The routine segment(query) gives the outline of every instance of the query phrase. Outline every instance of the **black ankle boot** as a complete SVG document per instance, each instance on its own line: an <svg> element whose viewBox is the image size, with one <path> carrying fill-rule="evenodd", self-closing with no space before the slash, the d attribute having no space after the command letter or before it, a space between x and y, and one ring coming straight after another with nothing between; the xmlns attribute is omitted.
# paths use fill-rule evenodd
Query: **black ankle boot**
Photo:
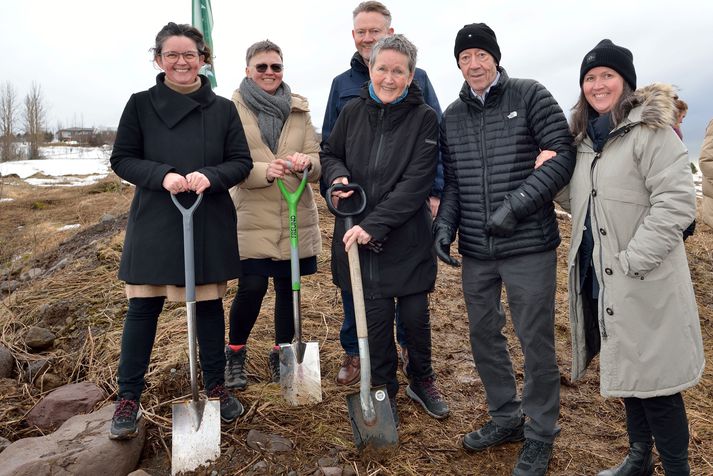
<svg viewBox="0 0 713 476"><path fill-rule="evenodd" d="M652 450L653 444L650 442L632 442L630 446L629 452L621 464L615 467L600 472L597 476L649 476L653 474L654 468Z"/></svg>

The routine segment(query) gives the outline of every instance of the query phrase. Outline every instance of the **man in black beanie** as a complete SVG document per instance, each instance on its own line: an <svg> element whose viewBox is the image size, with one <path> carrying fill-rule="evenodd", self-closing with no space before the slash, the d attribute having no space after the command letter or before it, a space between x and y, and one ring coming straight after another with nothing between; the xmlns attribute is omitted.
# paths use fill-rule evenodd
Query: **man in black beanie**
<svg viewBox="0 0 713 476"><path fill-rule="evenodd" d="M509 78L500 64L501 54L495 33L484 22L465 25L456 36L454 53L457 64L465 80L458 99L447 108L441 123L441 142L445 184L440 208L433 227L436 253L442 261L454 266L461 265L449 252L458 231L460 252L463 258L462 284L469 319L471 347L477 369L485 389L491 419L484 426L464 436L463 445L467 450L478 451L503 443L525 440L512 475L545 475L558 429L560 376L554 348L554 301L556 286L556 249L560 242L553 202L554 195L568 183L575 166L575 151L566 119L560 107L545 87L533 80ZM513 324L526 361L522 398L518 397L507 341L502 331L506 321L500 298L504 283ZM540 151L556 151L555 156L536 169L535 163Z"/></svg>

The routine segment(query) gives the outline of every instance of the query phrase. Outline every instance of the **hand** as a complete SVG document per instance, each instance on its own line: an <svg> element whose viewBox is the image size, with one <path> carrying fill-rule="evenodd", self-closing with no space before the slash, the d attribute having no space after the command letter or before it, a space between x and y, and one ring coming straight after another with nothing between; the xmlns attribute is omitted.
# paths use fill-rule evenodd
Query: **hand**
<svg viewBox="0 0 713 476"><path fill-rule="evenodd" d="M547 161L556 156L557 154L556 152L548 150L542 150L538 156L537 156L535 164L534 169L537 169Z"/></svg>
<svg viewBox="0 0 713 476"><path fill-rule="evenodd" d="M288 162L283 159L275 159L269 163L266 172L266 178L269 182L273 182L277 178L284 179L286 173L288 173Z"/></svg>
<svg viewBox="0 0 713 476"><path fill-rule="evenodd" d="M451 266L458 267L460 266L460 262L456 259L450 256L450 246L455 237L455 234L450 226L440 223L435 224L433 229L434 241L434 247L436 254L441 261Z"/></svg>
<svg viewBox="0 0 713 476"><path fill-rule="evenodd" d="M203 173L195 171L186 175L186 180L188 184L189 189L193 191L197 194L201 194L211 186L210 181Z"/></svg>
<svg viewBox="0 0 713 476"><path fill-rule="evenodd" d="M429 205L432 217L434 220L437 215L440 204L440 198L435 196L430 196L429 199Z"/></svg>
<svg viewBox="0 0 713 476"><path fill-rule="evenodd" d="M306 168L308 171L311 167L311 160L309 156L302 153L297 152L287 157L289 172L295 171L296 172L303 172Z"/></svg>
<svg viewBox="0 0 713 476"><path fill-rule="evenodd" d="M364 230L361 226L355 224L351 229L347 230L343 238L343 241L345 245L345 250L348 252L351 246L355 243L359 245L365 245L371 241L372 237L369 233Z"/></svg>
<svg viewBox="0 0 713 476"><path fill-rule="evenodd" d="M332 202L333 207L336 209L341 198L347 198L351 196L355 191L352 190L348 191L333 191L330 198ZM337 177L332 183L332 185L339 184L348 185L349 181L347 177Z"/></svg>
<svg viewBox="0 0 713 476"><path fill-rule="evenodd" d="M162 184L163 188L170 192L171 194L175 195L182 192L188 191L190 187L187 180L179 174L173 172L169 172L164 178Z"/></svg>
<svg viewBox="0 0 713 476"><path fill-rule="evenodd" d="M517 220L508 201L504 201L500 207L491 215L486 224L486 231L493 236L500 237L510 237L514 232Z"/></svg>

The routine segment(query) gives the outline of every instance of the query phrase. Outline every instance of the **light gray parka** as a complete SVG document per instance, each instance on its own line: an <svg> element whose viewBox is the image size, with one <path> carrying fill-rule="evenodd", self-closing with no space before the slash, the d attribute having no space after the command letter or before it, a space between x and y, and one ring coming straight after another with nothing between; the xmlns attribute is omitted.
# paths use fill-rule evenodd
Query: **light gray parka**
<svg viewBox="0 0 713 476"><path fill-rule="evenodd" d="M686 150L671 127L674 116L673 89L668 85L655 84L636 90L632 108L627 118L615 127L600 155L594 152L591 140L587 136L578 144L576 168L567 192L560 194L562 206L572 213L572 240L568 258L569 274L569 304L573 351L572 380L583 377L592 354L585 340L585 316L580 286L578 254L589 204L594 242L593 262L600 285L598 323L601 340L600 363L600 388L602 396L647 398L674 394L696 384L704 371L704 356L698 313L681 231L695 218L695 191Z"/></svg>

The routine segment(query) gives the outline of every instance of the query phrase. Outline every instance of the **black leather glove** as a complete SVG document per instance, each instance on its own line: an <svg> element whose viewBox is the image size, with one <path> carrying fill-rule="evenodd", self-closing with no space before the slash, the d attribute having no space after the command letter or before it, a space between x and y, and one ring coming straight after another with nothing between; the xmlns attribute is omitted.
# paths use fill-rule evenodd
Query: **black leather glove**
<svg viewBox="0 0 713 476"><path fill-rule="evenodd" d="M490 217L486 225L486 230L490 235L498 237L508 237L512 236L518 221L514 214L508 201L506 199L502 204Z"/></svg>
<svg viewBox="0 0 713 476"><path fill-rule="evenodd" d="M455 238L455 233L451 227L442 223L435 223L433 227L434 247L437 257L442 261L450 266L459 267L461 263L450 255L450 246Z"/></svg>

